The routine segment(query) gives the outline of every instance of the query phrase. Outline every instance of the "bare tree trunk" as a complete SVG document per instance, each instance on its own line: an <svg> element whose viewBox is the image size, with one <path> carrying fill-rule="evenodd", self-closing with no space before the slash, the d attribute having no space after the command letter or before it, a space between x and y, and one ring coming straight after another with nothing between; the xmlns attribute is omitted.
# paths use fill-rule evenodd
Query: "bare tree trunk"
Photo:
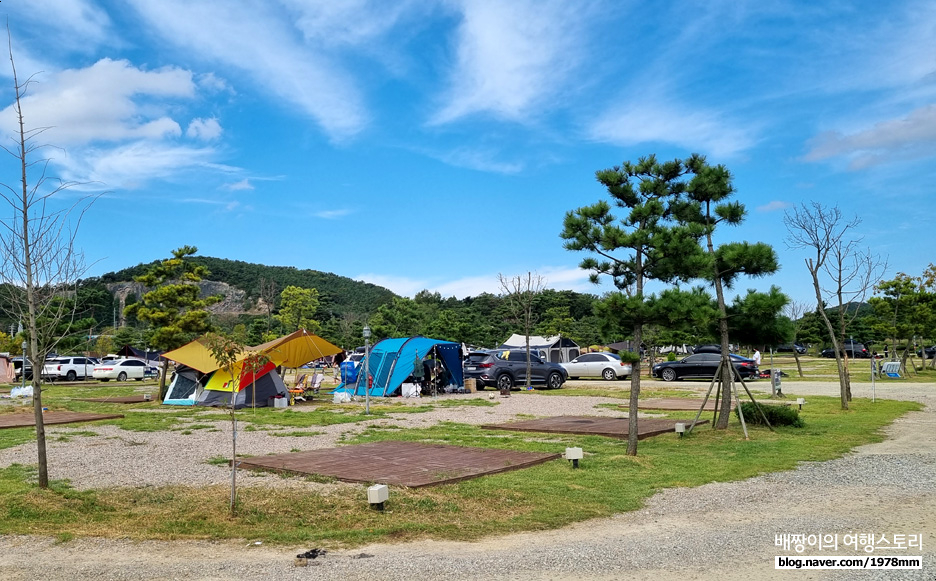
<svg viewBox="0 0 936 581"><path fill-rule="evenodd" d="M642 342L642 324L636 323L633 330L634 340L637 346L638 354L637 360L633 365L632 371L630 379L631 384L629 397L628 418L628 441L626 454L632 456L637 456L638 438L638 411L640 388L640 369L641 359L639 355L641 340Z"/></svg>
<svg viewBox="0 0 936 581"><path fill-rule="evenodd" d="M801 361L799 357L799 354L796 348L796 344L794 342L793 349L793 353L799 376L803 379L804 375Z"/></svg>

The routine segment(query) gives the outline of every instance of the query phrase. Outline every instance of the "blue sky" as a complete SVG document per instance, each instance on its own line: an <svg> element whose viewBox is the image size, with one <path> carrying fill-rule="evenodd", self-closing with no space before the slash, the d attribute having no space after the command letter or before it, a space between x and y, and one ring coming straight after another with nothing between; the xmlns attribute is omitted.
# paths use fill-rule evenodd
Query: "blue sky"
<svg viewBox="0 0 936 581"><path fill-rule="evenodd" d="M348 1L12 0L0 6L8 20L17 71L36 80L23 103L28 126L48 128L49 174L84 184L66 192L60 204L88 193L101 194L83 219L78 240L94 275L161 258L182 244L196 245L202 255L326 271L379 284L405 296L426 289L457 297L498 291L497 276L537 271L555 288L600 293L577 266L583 255L563 250L559 236L564 212L608 197L593 172L652 153L667 159L699 152L733 170L737 195L750 211L745 225L721 234L723 240L768 241L779 253L782 270L770 278L738 284L738 290L778 285L798 301L813 297L802 254L785 247L784 209L814 200L862 217L863 244L889 258L889 273L919 274L931 261L936 195L936 4L929 2L771 2L483 1ZM12 129L10 66L0 68L0 128ZM16 169L7 158L0 166L4 182L16 184Z"/></svg>

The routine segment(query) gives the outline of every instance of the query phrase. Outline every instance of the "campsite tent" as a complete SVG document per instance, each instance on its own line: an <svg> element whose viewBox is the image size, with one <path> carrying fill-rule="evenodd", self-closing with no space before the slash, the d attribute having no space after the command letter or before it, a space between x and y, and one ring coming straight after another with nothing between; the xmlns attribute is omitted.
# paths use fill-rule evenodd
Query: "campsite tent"
<svg viewBox="0 0 936 581"><path fill-rule="evenodd" d="M374 345L370 352L370 373L373 378L373 384L369 392L369 396L391 396L396 395L404 381L414 373L414 365L417 360L421 361L431 354L441 360L450 374L451 382L458 387L462 387L464 383L460 356L461 346L457 343L422 337L385 339ZM357 383L339 386L336 390L363 396L365 393L366 373L358 372ZM367 368L367 363L365 359L359 365L359 372Z"/></svg>
<svg viewBox="0 0 936 581"><path fill-rule="evenodd" d="M16 381L16 375L13 363L10 357L6 355L0 355L0 383L10 383Z"/></svg>
<svg viewBox="0 0 936 581"><path fill-rule="evenodd" d="M162 357L163 353L159 351L149 351L138 349L129 345L125 345L115 353L125 358L134 358L147 361L159 361Z"/></svg>
<svg viewBox="0 0 936 581"><path fill-rule="evenodd" d="M531 351L544 352L547 361L558 363L569 362L580 354L580 346L571 339L560 336L549 337L529 336ZM498 349L526 349L526 336L513 333Z"/></svg>
<svg viewBox="0 0 936 581"><path fill-rule="evenodd" d="M241 387L237 391L214 389L206 387L196 399L195 405L199 406L222 407L231 407L231 397L235 398L233 408L238 409L245 407L267 407L272 397L288 397L288 391L281 377L273 369L261 376L256 378L256 382L245 383L241 381Z"/></svg>
<svg viewBox="0 0 936 581"><path fill-rule="evenodd" d="M168 405L190 406L195 404L198 395L200 390L200 380L202 376L198 371L185 365L179 364L175 370L174 376L172 381L167 389L166 395L162 403Z"/></svg>

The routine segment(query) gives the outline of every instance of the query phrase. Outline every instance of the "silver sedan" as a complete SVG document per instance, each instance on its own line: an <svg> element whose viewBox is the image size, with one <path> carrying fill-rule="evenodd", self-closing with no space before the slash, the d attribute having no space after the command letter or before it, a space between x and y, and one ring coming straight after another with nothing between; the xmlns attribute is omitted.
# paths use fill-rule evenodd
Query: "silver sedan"
<svg viewBox="0 0 936 581"><path fill-rule="evenodd" d="M606 380L622 379L628 377L632 372L632 364L623 362L617 354L603 352L601 353L589 353L581 355L570 362L561 364L568 372L570 379L582 377L600 377Z"/></svg>

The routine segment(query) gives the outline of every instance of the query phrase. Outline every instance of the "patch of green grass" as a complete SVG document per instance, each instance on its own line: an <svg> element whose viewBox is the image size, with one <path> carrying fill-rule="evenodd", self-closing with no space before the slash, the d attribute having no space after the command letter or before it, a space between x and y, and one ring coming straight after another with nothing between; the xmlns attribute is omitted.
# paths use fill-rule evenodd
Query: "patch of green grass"
<svg viewBox="0 0 936 581"><path fill-rule="evenodd" d="M386 512L379 513L366 507L364 485L342 485L338 492L280 487L240 487L238 515L228 517L229 490L226 486L113 488L78 492L60 481L47 490L37 489L34 468L15 465L0 470L0 534L36 534L174 539L201 538L230 539L253 538L269 543L341 546L419 539L476 539L483 536L560 527L575 522L639 508L651 494L663 489L742 479L769 472L793 469L799 462L828 460L842 455L857 445L883 440L881 428L908 411L921 408L914 402L853 400L850 411L841 411L837 398L813 396L804 411L805 429L779 428L775 432L749 425L751 440L745 441L735 417L728 431L716 431L704 424L682 439L670 434L641 441L637 457L626 456L626 440L593 436L532 434L484 430L478 427L447 421L425 429L390 430L370 429L347 438L353 443L393 440L446 443L452 445L556 453L571 445L584 448L586 456L576 471L563 460L447 485L414 490L394 487ZM228 458L217 457L207 460L212 465L227 466ZM694 412L673 412L670 417L691 417ZM271 416L299 422L285 412ZM332 482L329 478L309 477L314 482ZM305 417L315 412L291 414Z"/></svg>
<svg viewBox="0 0 936 581"><path fill-rule="evenodd" d="M35 428L31 427L24 427L22 428L13 428L0 430L0 449L4 449L14 447L35 440Z"/></svg>
<svg viewBox="0 0 936 581"><path fill-rule="evenodd" d="M326 432L316 431L290 431L288 432L271 432L270 435L277 437L309 437L313 436L322 435Z"/></svg>

